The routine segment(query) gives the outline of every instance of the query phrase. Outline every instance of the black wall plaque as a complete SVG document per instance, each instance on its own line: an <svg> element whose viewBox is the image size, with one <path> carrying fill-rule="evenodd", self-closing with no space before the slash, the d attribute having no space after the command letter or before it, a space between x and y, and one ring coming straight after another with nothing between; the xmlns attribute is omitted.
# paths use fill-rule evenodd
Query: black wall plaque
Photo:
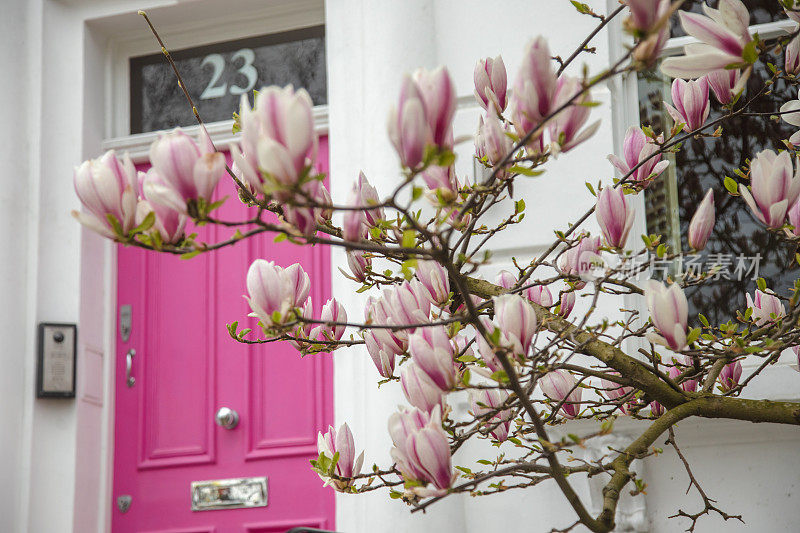
<svg viewBox="0 0 800 533"><path fill-rule="evenodd" d="M307 89L315 106L327 104L327 85L325 52L324 25L292 31L212 44L170 52L201 117L206 122L229 120L238 108L240 96L269 85L283 86L290 84ZM171 67L162 53L130 58L130 133L133 134L196 124L193 113L180 88Z"/></svg>

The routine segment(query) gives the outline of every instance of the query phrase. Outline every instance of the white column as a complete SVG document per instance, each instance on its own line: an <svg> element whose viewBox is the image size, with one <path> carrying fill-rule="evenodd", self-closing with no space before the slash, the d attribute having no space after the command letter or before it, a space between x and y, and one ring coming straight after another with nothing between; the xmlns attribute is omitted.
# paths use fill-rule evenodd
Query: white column
<svg viewBox="0 0 800 533"><path fill-rule="evenodd" d="M400 2L388 0L342 0L327 3L326 23L329 85L331 168L332 195L337 203L344 202L354 179L362 169L381 194L387 194L398 180L398 161L386 134L387 113L397 98L402 74L418 67L433 67L436 63L435 29L432 0L416 0ZM396 384L387 384L377 390L378 374L366 351L357 347L335 353L335 417L338 424L347 421L353 431L357 446L366 449L365 470L375 463L383 467L391 465L389 454L391 443L386 427L388 417L404 400ZM461 497L450 498L432 507L426 515L412 515L403 503L389 499L386 489L363 495L338 495L337 500L337 531L355 532L464 531ZM333 250L333 295L345 304L354 321L361 321L364 297L354 293L357 285L340 277L337 267L346 265L343 250Z"/></svg>

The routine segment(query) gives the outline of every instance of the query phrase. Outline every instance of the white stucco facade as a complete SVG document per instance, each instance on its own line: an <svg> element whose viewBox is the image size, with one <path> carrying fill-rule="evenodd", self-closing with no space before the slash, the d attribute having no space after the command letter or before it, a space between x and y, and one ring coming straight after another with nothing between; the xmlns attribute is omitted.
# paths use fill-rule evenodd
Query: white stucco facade
<svg viewBox="0 0 800 533"><path fill-rule="evenodd" d="M592 27L592 19L577 16L569 1L521 0L484 1L474 0L340 0L318 1L194 0L0 0L0 69L5 82L0 84L0 149L5 168L0 189L0 256L0 406L0 532L104 532L110 529L113 435L113 331L115 323L115 256L112 245L83 230L68 214L79 206L72 188L72 166L99 153L120 132L119 69L125 53L151 38L135 11L146 8L158 21L171 47L204 44L198 34L239 37L325 21L327 41L331 189L334 201L343 202L353 180L362 169L381 194L390 191L397 177L397 160L386 135L385 114L394 103L402 74L415 68L448 65L460 96L455 135L474 133L480 111L471 98L473 65L478 58L502 54L512 79L531 36L545 34L554 53L568 55ZM746 524L702 518L697 531L795 531L800 517L800 430L793 427L688 420L677 427L682 447L710 496L726 511L743 514ZM554 227L563 227L594 203L583 184L613 177L605 157L619 146L626 126L637 121L634 80L619 80L594 93L603 105L592 110L603 122L598 134L574 155L568 154L549 164L545 175L518 185L516 195L525 198L529 212L523 224L497 239L491 273L550 244ZM529 491L479 499L456 495L417 515L379 490L364 496L337 495L337 530L347 533L545 531L573 523L573 511L553 485L544 484ZM365 350L353 349L335 353L335 418L350 423L358 447L366 449L366 464L389 464L390 439L385 429L388 416L403 399L397 386L376 387L377 373ZM696 493L684 494L688 480L674 453L665 447L665 453L640 465L649 489L630 506L639 531L665 532L682 530L681 522L666 519L680 508L695 510L701 505ZM79 323L77 395L74 400L35 399L36 324L44 320ZM800 399L800 376L779 363L754 383L751 395L781 399ZM622 43L620 27L596 37L596 53L583 57L592 69L601 69ZM332 293L358 318L364 299L350 282L335 282ZM469 466L485 449L478 444L465 447L454 457L455 464ZM469 142L458 149L457 172L472 177ZM621 439L636 435L638 425L622 421L616 425ZM592 501L587 481L570 477L584 501ZM345 263L343 252L333 249L333 279ZM567 428L571 433L591 432L593 425L580 423ZM587 3L600 12L616 0L593 0ZM456 412L467 408L457 396L450 401ZM601 302L611 313L621 302Z"/></svg>

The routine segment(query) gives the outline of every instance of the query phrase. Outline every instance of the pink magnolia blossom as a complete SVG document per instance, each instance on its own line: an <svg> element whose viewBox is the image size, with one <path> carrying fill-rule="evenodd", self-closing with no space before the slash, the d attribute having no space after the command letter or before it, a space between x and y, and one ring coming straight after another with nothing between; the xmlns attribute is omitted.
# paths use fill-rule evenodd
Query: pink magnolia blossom
<svg viewBox="0 0 800 533"><path fill-rule="evenodd" d="M549 307L553 305L553 299L552 295L547 287L543 285L535 285L523 291L523 294L528 300L544 307Z"/></svg>
<svg viewBox="0 0 800 533"><path fill-rule="evenodd" d="M290 310L296 307L303 307L308 297L310 284L308 276L299 264L295 264L285 269L268 260L256 259L251 265L248 270L246 282L249 296L244 296L251 308L252 312L249 316L257 318L267 327L274 325L273 314L278 313L277 320L278 324L287 318Z"/></svg>
<svg viewBox="0 0 800 533"><path fill-rule="evenodd" d="M659 417L664 414L665 410L663 406L659 402L655 401L652 401L649 405L651 412L652 416Z"/></svg>
<svg viewBox="0 0 800 533"><path fill-rule="evenodd" d="M101 158L84 161L80 166L75 168L73 179L75 191L86 211L73 211L72 215L83 225L108 238L115 238L115 232L107 216L112 215L117 221L125 234L135 227L135 218L137 206L137 174L135 168L126 153L120 162L114 151L108 151Z"/></svg>
<svg viewBox="0 0 800 533"><path fill-rule="evenodd" d="M478 132L475 138L476 155L481 159L485 158L492 165L499 165L503 160L511 151L514 145L511 138L506 134L506 130L500 119L495 115L488 114L485 118L480 117Z"/></svg>
<svg viewBox="0 0 800 533"><path fill-rule="evenodd" d="M442 391L448 391L454 387L457 377L454 362L454 351L445 326L438 326L418 328L409 337L409 351L413 360Z"/></svg>
<svg viewBox="0 0 800 533"><path fill-rule="evenodd" d="M399 106L390 112L389 123L389 136L404 166L412 168L417 166L422 160L426 146L451 149L453 143L452 124L456 106L456 96L455 89L448 71L443 66L431 71L420 69L411 76L406 76L402 82Z"/></svg>
<svg viewBox="0 0 800 533"><path fill-rule="evenodd" d="M470 390L470 402L473 415L477 418L482 417L502 406L508 398L509 393L503 390L493 389L479 389L477 390ZM498 412L488 419L484 424L491 428L490 433L496 440L502 442L507 439L510 431L511 421L513 414L512 410L506 409Z"/></svg>
<svg viewBox="0 0 800 533"><path fill-rule="evenodd" d="M788 215L789 222L793 227L792 233L796 236L800 236L800 201L797 201L790 209L787 215Z"/></svg>
<svg viewBox="0 0 800 533"><path fill-rule="evenodd" d="M538 380L539 386L544 395L556 402L564 401L561 410L564 416L571 419L576 417L580 412L580 405L582 394L582 389L576 386L577 382L573 376L566 370L556 369L547 373Z"/></svg>
<svg viewBox="0 0 800 533"><path fill-rule="evenodd" d="M427 199L434 205L450 205L457 197L457 193L460 188L460 184L453 166L445 167L432 165L420 174L427 188L426 195Z"/></svg>
<svg viewBox="0 0 800 533"><path fill-rule="evenodd" d="M635 402L635 398L628 396L635 390L631 387L621 385L613 381L601 378L601 384L603 388L601 392L608 400L613 401L618 400L622 398L629 397L626 402L620 404L619 408L624 414L628 414L628 404ZM611 371L610 374L619 376L619 373L615 371Z"/></svg>
<svg viewBox="0 0 800 533"><path fill-rule="evenodd" d="M495 284L503 288L508 290L514 287L518 281L516 276L507 270L501 270L496 277Z"/></svg>
<svg viewBox="0 0 800 533"><path fill-rule="evenodd" d="M599 191L595 214L605 239L609 246L616 248L623 248L633 224L635 213L635 207L626 196L622 187L614 187L608 186Z"/></svg>
<svg viewBox="0 0 800 533"><path fill-rule="evenodd" d="M481 358L491 372L495 372L503 370L503 366L495 353L493 348L480 333L475 337L478 348L478 352ZM486 331L491 335L498 327L485 316L480 316L479 319ZM501 331L500 336L500 345L507 344Z"/></svg>
<svg viewBox="0 0 800 533"><path fill-rule="evenodd" d="M416 277L427 291L431 302L439 307L445 306L450 301L450 290L449 277L446 269L442 265L435 261L429 260L418 260L416 271Z"/></svg>
<svg viewBox="0 0 800 533"><path fill-rule="evenodd" d="M389 418L389 432L394 446L390 453L398 468L406 479L415 480L433 485L434 489L413 489L421 496L444 495L457 477L452 471L450 446L447 434L442 427L441 412L440 408L435 408L429 413L418 410L402 410Z"/></svg>
<svg viewBox="0 0 800 533"><path fill-rule="evenodd" d="M243 94L240 101L239 117L242 135L240 144L231 144L231 154L235 164L245 180L254 190L283 196L283 190L297 184L304 172L315 164L318 150L318 136L314 128L313 113L313 102L305 89L294 90L292 84L282 88L272 86L262 89L255 98L255 106L251 109L247 96Z"/></svg>
<svg viewBox="0 0 800 533"><path fill-rule="evenodd" d="M321 312L320 320L326 322L332 322L343 323L347 322L347 314L343 305L334 298L327 300ZM320 324L310 331L310 338L320 340L324 340L337 341L341 339L346 329L346 326L339 324L330 325L326 324Z"/></svg>
<svg viewBox="0 0 800 533"><path fill-rule="evenodd" d="M668 376L674 380L693 366L689 364L689 359L687 358L682 362L678 360L674 360L668 371ZM680 383L681 389L688 392L696 392L699 384L697 380L693 379L686 379Z"/></svg>
<svg viewBox="0 0 800 533"><path fill-rule="evenodd" d="M566 319L571 313L574 307L576 299L575 291L570 291L560 293L558 312L557 314Z"/></svg>
<svg viewBox="0 0 800 533"><path fill-rule="evenodd" d="M136 223L138 227L149 213L153 212L155 217L154 230L158 232L163 242L168 243L177 243L183 238L187 217L182 213L156 203L149 201L150 189L153 184L163 185L163 181L152 167L146 173L142 172L138 173L142 199L138 202L136 213Z"/></svg>
<svg viewBox="0 0 800 533"><path fill-rule="evenodd" d="M785 70L787 74L796 75L800 72L800 38L796 37L791 40L791 42L785 47Z"/></svg>
<svg viewBox="0 0 800 533"><path fill-rule="evenodd" d="M346 253L346 257L348 266L352 275L351 279L363 283L366 279L367 272L371 267L371 259L367 257L363 251L357 250L348 250Z"/></svg>
<svg viewBox="0 0 800 533"><path fill-rule="evenodd" d="M383 290L383 296L389 309L391 310L389 315L397 325L427 322L430 314L431 305L427 290L417 278L410 281L405 281L401 284Z"/></svg>
<svg viewBox="0 0 800 533"><path fill-rule="evenodd" d="M365 316L368 323L385 326L397 325L402 324L393 314L390 306L387 301L386 296L395 289L389 288L384 290L381 297L377 298L372 297L368 298L365 307ZM407 348L408 334L408 330L399 330L395 331L385 328L373 328L372 333L378 342L388 347L391 352L398 354L404 353Z"/></svg>
<svg viewBox="0 0 800 533"><path fill-rule="evenodd" d="M677 79L673 81L671 93L674 107L665 102L666 109L676 124L684 123L687 131L695 131L702 127L707 119L710 112L709 93L709 85L706 77L702 77L696 81Z"/></svg>
<svg viewBox="0 0 800 533"><path fill-rule="evenodd" d="M649 32L665 13L669 9L671 0L626 0L625 2L628 6L630 10L630 16L627 22L627 26L640 32Z"/></svg>
<svg viewBox="0 0 800 533"><path fill-rule="evenodd" d="M578 242L561 254L558 260L557 266L560 273L564 275L584 278L589 275L591 271L600 259L599 250L601 243L600 237L583 236Z"/></svg>
<svg viewBox="0 0 800 533"><path fill-rule="evenodd" d="M673 284L668 287L659 281L649 280L645 287L644 294L652 322L660 334L647 334L652 341L657 342L677 351L686 348L687 342L688 302L682 289L678 284Z"/></svg>
<svg viewBox="0 0 800 533"><path fill-rule="evenodd" d="M378 205L380 201L376 190L361 171L358 178L352 188L347 202L348 206L362 209L353 209L345 211L342 229L344 239L350 241L358 241L367 238L369 228L377 226L384 217L383 209L379 207L367 210L367 206Z"/></svg>
<svg viewBox="0 0 800 533"><path fill-rule="evenodd" d="M425 147L432 143L432 134L428 126L427 121L424 102L416 84L410 76L406 75L403 79L398 107L390 112L388 127L389 136L399 156L402 165L413 169L422 161Z"/></svg>
<svg viewBox="0 0 800 533"><path fill-rule="evenodd" d="M709 189L692 218L689 225L688 232L688 242L690 247L694 250L702 250L705 246L712 232L715 222L715 214L714 193L713 189Z"/></svg>
<svg viewBox="0 0 800 533"><path fill-rule="evenodd" d="M783 104L780 109L781 119L789 124L796 126L800 126L800 99L796 100L791 100ZM800 146L800 129L789 138L790 143L796 146Z"/></svg>
<svg viewBox="0 0 800 533"><path fill-rule="evenodd" d="M785 307L779 298L771 291L763 292L757 288L753 297L749 294L746 295L747 307L752 309L752 318L759 327L768 324L785 316Z"/></svg>
<svg viewBox="0 0 800 533"><path fill-rule="evenodd" d="M600 125L600 120L596 121L584 128L590 114L591 94L587 91L573 101L574 103L556 115L548 128L551 140L560 152L566 152L580 144L595 134ZM566 104L584 90L582 83L576 78L564 75L558 79L557 87L553 97L554 101L553 107L558 108Z"/></svg>
<svg viewBox="0 0 800 533"><path fill-rule="evenodd" d="M210 202L217 184L225 172L225 159L223 154L200 149L193 139L177 128L173 132L162 135L150 145L149 155L152 166L160 177L160 183L153 182L149 190L149 201L153 202L182 213L187 213L187 201L201 199Z"/></svg>
<svg viewBox="0 0 800 533"><path fill-rule="evenodd" d="M542 148L541 142L543 131L543 122L553 109L554 99L558 81L553 66L550 50L544 38L540 36L530 42L524 52L523 61L514 85L514 91L512 95L512 121L520 138L535 128L540 128L531 138L532 144L540 152Z"/></svg>
<svg viewBox="0 0 800 533"><path fill-rule="evenodd" d="M623 145L624 161L612 154L608 156L609 161L625 176L630 175L631 180L640 184L645 187L665 170L669 164L667 160L662 161L662 155L657 153L659 149L658 145L648 138L639 127L630 127L627 131ZM663 140L659 135L659 143Z"/></svg>
<svg viewBox="0 0 800 533"><path fill-rule="evenodd" d="M729 391L738 385L742 374L742 367L741 362L737 360L726 365L720 373L718 377L718 382L723 393Z"/></svg>
<svg viewBox="0 0 800 533"><path fill-rule="evenodd" d="M488 112L492 107L496 114L501 114L507 105L507 75L505 65L500 55L493 59L488 57L479 60L476 65L474 71L475 96L479 104Z"/></svg>
<svg viewBox="0 0 800 533"><path fill-rule="evenodd" d="M800 164L795 171L790 153L785 151L778 154L768 149L757 154L750 166L751 187L740 186L738 190L756 218L770 228L778 228L783 225L788 211L794 204L800 195Z"/></svg>
<svg viewBox="0 0 800 533"><path fill-rule="evenodd" d="M301 205L303 206L298 206L287 204L284 207L284 217L287 222L294 227L304 235L315 235L318 225L323 224L331 219L331 210L323 207ZM311 202L321 205L331 205L330 195L323 183L317 180L311 180L301 185L304 195L297 194L296 200L298 204L306 204Z"/></svg>
<svg viewBox="0 0 800 533"><path fill-rule="evenodd" d="M795 361L793 365L791 365L794 370L800 372L800 345L796 345L791 348L792 351L795 357Z"/></svg>
<svg viewBox="0 0 800 533"><path fill-rule="evenodd" d="M354 440L351 430L345 422L337 431L332 425L324 435L319 431L317 442L318 453L323 454L331 460L336 453L339 454L335 469L335 474L344 478L349 478L360 474L364 456L363 450L356 458ZM341 492L352 485L353 481L337 480L320 475L326 485L330 484Z"/></svg>
<svg viewBox="0 0 800 533"><path fill-rule="evenodd" d="M731 104L735 95L734 89L738 84L741 77L741 71L738 69L720 69L711 72L705 76L709 86L719 103L723 105Z"/></svg>
<svg viewBox="0 0 800 533"><path fill-rule="evenodd" d="M411 405L419 409L429 412L436 408L442 408L444 403L444 393L441 388L437 385L420 366L413 361L404 365L400 373L400 380L401 388L406 398Z"/></svg>
<svg viewBox="0 0 800 533"><path fill-rule="evenodd" d="M533 338L537 330L537 322L535 312L529 303L518 295L510 294L493 297L495 315L494 320L511 346L515 354L526 357L530 349Z"/></svg>
<svg viewBox="0 0 800 533"><path fill-rule="evenodd" d="M685 55L664 59L661 68L662 72L673 78L697 78L715 70L722 69L729 65L742 63L745 46L753 40L748 28L750 17L748 10L740 0L720 0L718 9L713 9L703 4L704 15L683 11L678 11L682 27L687 34L697 39L701 42L684 46Z"/></svg>
<svg viewBox="0 0 800 533"><path fill-rule="evenodd" d="M367 350L380 375L385 378L391 377L394 371L395 365L395 358L397 354L395 347L397 345L383 343L375 334L375 330L368 330L364 332L364 339Z"/></svg>

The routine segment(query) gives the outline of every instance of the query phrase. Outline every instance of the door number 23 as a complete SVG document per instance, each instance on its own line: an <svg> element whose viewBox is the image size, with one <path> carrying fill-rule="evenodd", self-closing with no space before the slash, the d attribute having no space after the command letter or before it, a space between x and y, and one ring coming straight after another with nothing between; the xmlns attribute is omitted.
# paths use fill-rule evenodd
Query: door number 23
<svg viewBox="0 0 800 533"><path fill-rule="evenodd" d="M239 95L249 92L254 88L258 78L258 73L253 64L255 57L254 50L247 48L236 51L231 57L230 63L235 65L240 58L243 62L237 69L237 73L243 75L247 81L245 88L233 83L228 89L228 83L219 83L225 69L225 60L223 56L215 53L207 56L202 61L201 66L204 67L209 63L213 70L210 82L200 96L200 99L210 99L223 97L228 92L233 95Z"/></svg>

